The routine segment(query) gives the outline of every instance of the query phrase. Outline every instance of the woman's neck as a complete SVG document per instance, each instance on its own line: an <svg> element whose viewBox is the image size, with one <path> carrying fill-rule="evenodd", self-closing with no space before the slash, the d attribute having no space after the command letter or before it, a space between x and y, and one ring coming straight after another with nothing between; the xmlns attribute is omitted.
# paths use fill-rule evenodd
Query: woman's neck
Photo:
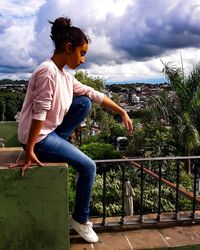
<svg viewBox="0 0 200 250"><path fill-rule="evenodd" d="M54 54L51 58L51 59L57 67L58 69L62 71L64 66L66 65L64 64L62 59L60 55L56 54Z"/></svg>

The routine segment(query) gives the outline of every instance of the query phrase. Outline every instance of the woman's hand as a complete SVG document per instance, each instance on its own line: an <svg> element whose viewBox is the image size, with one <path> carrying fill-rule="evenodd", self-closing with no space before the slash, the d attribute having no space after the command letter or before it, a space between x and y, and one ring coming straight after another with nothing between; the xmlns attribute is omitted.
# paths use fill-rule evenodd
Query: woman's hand
<svg viewBox="0 0 200 250"><path fill-rule="evenodd" d="M125 110L118 105L105 95L103 100L102 104L105 108L121 115L123 121L125 125L129 135L132 134L133 130L133 125L131 120Z"/></svg>
<svg viewBox="0 0 200 250"><path fill-rule="evenodd" d="M26 157L28 159L24 160L21 160L13 164L11 164L10 163L9 168L13 168L22 167L21 176L23 177L25 173L31 165L35 164L35 163L39 166L44 166L44 164L43 163L39 161L34 152L30 151L32 152L27 152Z"/></svg>
<svg viewBox="0 0 200 250"><path fill-rule="evenodd" d="M44 164L40 162L34 152L34 148L36 140L44 123L44 121L37 120L33 119L31 123L28 139L28 140L26 144L26 160L15 163L10 165L10 168L22 167L22 174L20 175L24 176L25 173L31 165L36 163L36 164L40 166L44 166Z"/></svg>
<svg viewBox="0 0 200 250"><path fill-rule="evenodd" d="M121 115L123 121L127 130L129 135L131 135L133 132L133 125L132 121L128 115L124 110Z"/></svg>

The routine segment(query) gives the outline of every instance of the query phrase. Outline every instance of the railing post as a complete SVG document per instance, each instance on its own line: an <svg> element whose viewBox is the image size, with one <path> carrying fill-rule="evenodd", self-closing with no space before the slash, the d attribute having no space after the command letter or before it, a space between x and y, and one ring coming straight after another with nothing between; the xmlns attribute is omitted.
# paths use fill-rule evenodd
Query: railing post
<svg viewBox="0 0 200 250"><path fill-rule="evenodd" d="M106 224L106 179L107 167L104 167L103 165L103 203L102 201L103 205L103 212L102 225L105 226L106 226L107 222Z"/></svg>
<svg viewBox="0 0 200 250"><path fill-rule="evenodd" d="M179 181L180 177L179 179L180 175L180 160L177 160L176 165L177 165L176 172L176 176L177 174L176 179L176 208L175 215L175 219L178 220L180 219L179 212L179 185L180 179Z"/></svg>
<svg viewBox="0 0 200 250"><path fill-rule="evenodd" d="M162 172L161 171L162 166L162 162L161 160L158 164L159 170L159 188L158 203L158 208L157 221L161 221L161 176Z"/></svg>
<svg viewBox="0 0 200 250"><path fill-rule="evenodd" d="M173 223L181 223L187 221L199 221L200 217L198 215L197 210L197 206L200 202L200 198L196 192L198 173L198 169L200 162L200 156L193 156L189 157L183 156L185 157L167 157L147 158L129 159L131 158L124 159L120 159L98 160L95 162L102 164L101 172L103 180L102 207L103 211L102 221L101 225L107 227L107 228L116 226L120 227L125 224L130 225L141 223L147 224L152 221L152 218L146 218L145 213L145 183L145 173L153 178L158 182L157 186L158 190L157 211L157 215L156 222L162 221L162 224L172 222L172 215L173 217ZM117 163L120 165L115 165L121 170L120 179L121 192L120 194L121 198L120 203L121 208L120 221L116 222L113 221L107 225L106 221L108 216L107 213L108 206L107 193L107 185L106 181L107 174L110 168L111 163ZM137 208L140 208L139 215L137 221L128 221L128 210L126 213L126 199L125 192L126 172L127 162L129 162L140 171L140 198L139 205L137 202ZM194 179L193 188L193 193L192 193L184 188L180 187L181 181L180 182L181 176L181 167L182 161L186 160L191 158L193 166ZM164 216L162 205L162 198L163 184L168 186L175 191L176 197L174 203L175 207L173 210L173 215L169 214L170 220L161 218ZM177 161L172 163L175 164L176 170L175 182L164 177L162 170L166 160L167 162L168 160ZM190 215L182 218L180 218L180 214L181 209L180 204L180 195L182 195L193 202L192 207L190 210ZM157 164L156 172L150 169L146 165L147 162L153 162Z"/></svg>
<svg viewBox="0 0 200 250"><path fill-rule="evenodd" d="M194 167L194 177L193 192L193 205L192 218L196 219L196 217L197 217L195 212L196 210L196 189L197 173L197 167L199 164L199 160L195 160L197 161L193 161Z"/></svg>
<svg viewBox="0 0 200 250"><path fill-rule="evenodd" d="M120 224L123 224L121 225L125 224L125 218L124 220L125 215L124 206L124 196L125 192L124 188L125 178L125 168L124 164L121 165L122 173L122 214L120 222Z"/></svg>
<svg viewBox="0 0 200 250"><path fill-rule="evenodd" d="M144 165L143 167L144 163L142 161L141 163L141 190L140 205L140 213L139 222L142 222L140 223L144 222L143 213L143 190L144 192L143 187L144 175L143 171Z"/></svg>

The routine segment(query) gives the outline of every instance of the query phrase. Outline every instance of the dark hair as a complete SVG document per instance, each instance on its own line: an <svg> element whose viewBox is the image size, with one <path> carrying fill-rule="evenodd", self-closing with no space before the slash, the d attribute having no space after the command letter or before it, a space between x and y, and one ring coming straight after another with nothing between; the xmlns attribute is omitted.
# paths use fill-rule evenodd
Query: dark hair
<svg viewBox="0 0 200 250"><path fill-rule="evenodd" d="M58 53L63 51L66 43L69 42L72 44L72 49L74 49L79 46L82 46L85 42L88 43L89 43L89 39L80 28L75 27L71 25L71 19L62 17L58 18L54 21L55 22L49 21L50 24L52 24L51 30L51 34L50 36L53 41L55 45L55 53Z"/></svg>

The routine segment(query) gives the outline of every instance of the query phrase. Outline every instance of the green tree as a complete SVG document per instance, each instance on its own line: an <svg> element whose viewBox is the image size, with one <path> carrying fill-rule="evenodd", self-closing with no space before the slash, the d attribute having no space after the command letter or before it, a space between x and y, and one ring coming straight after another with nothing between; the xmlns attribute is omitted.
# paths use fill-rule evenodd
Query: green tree
<svg viewBox="0 0 200 250"><path fill-rule="evenodd" d="M5 90L0 93L0 119L2 120L9 121L13 121L15 120L15 116L18 111L20 111L23 103L24 97L25 96L20 94L22 93L13 92L6 90Z"/></svg>
<svg viewBox="0 0 200 250"><path fill-rule="evenodd" d="M100 142L110 143L112 141L110 140L112 133L112 131L111 131L113 127L117 126L117 123L115 119L115 114L103 108L100 105L93 103L91 112L90 113L86 120L86 128L84 129L83 136L83 143L94 141L98 140L97 139L97 137ZM80 81L80 82L93 88L99 91L104 93L106 92L105 85L103 80L99 78L95 78L90 76L86 73L82 71L77 71L75 75L76 79ZM98 125L100 133L96 136L92 138L88 138L90 134L91 128L91 124L93 121ZM112 94L112 98L115 102L119 102L119 98L116 94Z"/></svg>
<svg viewBox="0 0 200 250"><path fill-rule="evenodd" d="M5 121L5 116L6 106L6 102L4 97L2 96L0 96L0 121Z"/></svg>
<svg viewBox="0 0 200 250"><path fill-rule="evenodd" d="M154 97L151 104L157 115L157 119L164 119L172 128L173 135L178 147L180 152L184 152L184 155L191 155L192 150L196 149L200 144L200 138L197 123L196 125L194 117L199 116L196 112L200 106L200 65L198 65L194 68L187 78L181 69L174 67L170 64L165 64L163 71L168 79L172 87L172 93L168 92L164 92L160 95ZM189 160L186 171L189 172L191 168Z"/></svg>
<svg viewBox="0 0 200 250"><path fill-rule="evenodd" d="M83 145L81 148L81 152L82 151L87 155L93 159L95 160L102 159L113 159L120 158L120 153L114 149L114 148L111 144L95 142L91 142L93 143Z"/></svg>
<svg viewBox="0 0 200 250"><path fill-rule="evenodd" d="M86 85L90 86L97 90L101 92L104 92L105 90L105 85L103 80L97 77L98 78L96 78L89 76L87 72L86 73L80 70L81 71L76 71L75 75L73 76L82 83Z"/></svg>

